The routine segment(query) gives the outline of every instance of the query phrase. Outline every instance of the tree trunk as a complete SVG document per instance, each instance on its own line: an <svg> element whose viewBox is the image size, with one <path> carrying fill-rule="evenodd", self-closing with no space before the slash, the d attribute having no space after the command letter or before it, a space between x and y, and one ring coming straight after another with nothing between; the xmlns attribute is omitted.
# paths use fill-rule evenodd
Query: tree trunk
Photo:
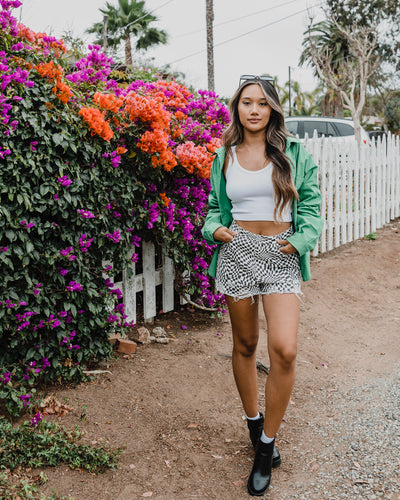
<svg viewBox="0 0 400 500"><path fill-rule="evenodd" d="M132 65L132 49L130 35L128 31L125 35L125 63L127 66Z"/></svg>
<svg viewBox="0 0 400 500"><path fill-rule="evenodd" d="M213 37L213 25L214 17L213 4L213 0L206 0L206 14L207 36L207 59L208 81L208 90L214 91L215 87L214 82L214 50Z"/></svg>

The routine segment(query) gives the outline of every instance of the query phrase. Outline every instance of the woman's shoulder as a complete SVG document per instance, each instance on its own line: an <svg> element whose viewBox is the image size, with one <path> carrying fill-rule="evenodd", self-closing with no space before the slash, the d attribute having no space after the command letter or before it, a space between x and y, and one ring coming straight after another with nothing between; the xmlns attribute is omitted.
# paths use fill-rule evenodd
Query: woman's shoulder
<svg viewBox="0 0 400 500"><path fill-rule="evenodd" d="M290 146L301 144L301 142L299 138L289 135L287 137L286 135L286 140L287 148L292 147Z"/></svg>

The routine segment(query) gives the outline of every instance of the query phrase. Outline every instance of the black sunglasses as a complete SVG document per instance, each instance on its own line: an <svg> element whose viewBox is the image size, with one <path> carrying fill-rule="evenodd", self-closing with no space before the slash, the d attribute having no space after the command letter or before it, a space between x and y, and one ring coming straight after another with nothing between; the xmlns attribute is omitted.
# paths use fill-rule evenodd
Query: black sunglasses
<svg viewBox="0 0 400 500"><path fill-rule="evenodd" d="M270 82L273 86L275 81L274 77L267 75L263 75L259 76L255 75L241 75L240 78L239 83L239 87L244 83L248 81L253 81L253 80L257 81L261 81Z"/></svg>

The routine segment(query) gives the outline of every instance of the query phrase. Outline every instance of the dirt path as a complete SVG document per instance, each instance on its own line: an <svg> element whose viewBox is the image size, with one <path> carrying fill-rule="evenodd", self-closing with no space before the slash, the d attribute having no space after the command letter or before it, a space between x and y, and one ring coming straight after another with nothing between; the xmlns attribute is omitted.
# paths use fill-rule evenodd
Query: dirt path
<svg viewBox="0 0 400 500"><path fill-rule="evenodd" d="M271 488L265 498L279 500L289 498L317 499L362 498L398 499L400 457L398 449L389 450L393 441L391 433L400 436L399 421L394 412L392 421L376 422L367 429L367 435L377 429L381 436L388 437L384 453L390 455L386 471L376 470L376 460L368 470L371 450L364 450L365 412L374 409L374 418L391 406L385 395L397 388L400 359L400 220L379 231L376 241L361 240L312 260L313 278L302 287L305 294L300 328L296 386L278 440L283 462L280 468L274 471ZM80 500L127 500L139 498L176 499L247 499L246 482L253 458L241 407L234 384L229 357L231 348L229 319L211 320L199 312L183 312L170 314L157 323L165 326L172 339L168 345L145 346L129 358L120 357L108 366L113 375L100 375L93 383L56 393L61 402L66 397L75 410L61 419L67 427L77 424L86 431L88 442L105 440L115 447L124 446L119 470L96 476L62 467L45 471L50 480L41 490L48 494L54 492ZM263 322L258 357L267 363L265 326ZM260 405L263 405L263 387L266 375L260 372Z"/></svg>

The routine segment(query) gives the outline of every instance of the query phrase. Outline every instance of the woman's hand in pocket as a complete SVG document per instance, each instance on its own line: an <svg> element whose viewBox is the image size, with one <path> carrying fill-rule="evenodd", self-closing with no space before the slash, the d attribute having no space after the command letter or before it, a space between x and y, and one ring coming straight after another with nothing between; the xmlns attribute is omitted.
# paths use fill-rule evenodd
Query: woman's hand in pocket
<svg viewBox="0 0 400 500"><path fill-rule="evenodd" d="M234 232L224 226L220 226L213 234L213 236L214 240L219 241L226 243L230 242L237 233Z"/></svg>
<svg viewBox="0 0 400 500"><path fill-rule="evenodd" d="M296 248L287 241L289 240L276 240L277 242L280 246L280 251L285 254L292 254L296 252L297 252Z"/></svg>

